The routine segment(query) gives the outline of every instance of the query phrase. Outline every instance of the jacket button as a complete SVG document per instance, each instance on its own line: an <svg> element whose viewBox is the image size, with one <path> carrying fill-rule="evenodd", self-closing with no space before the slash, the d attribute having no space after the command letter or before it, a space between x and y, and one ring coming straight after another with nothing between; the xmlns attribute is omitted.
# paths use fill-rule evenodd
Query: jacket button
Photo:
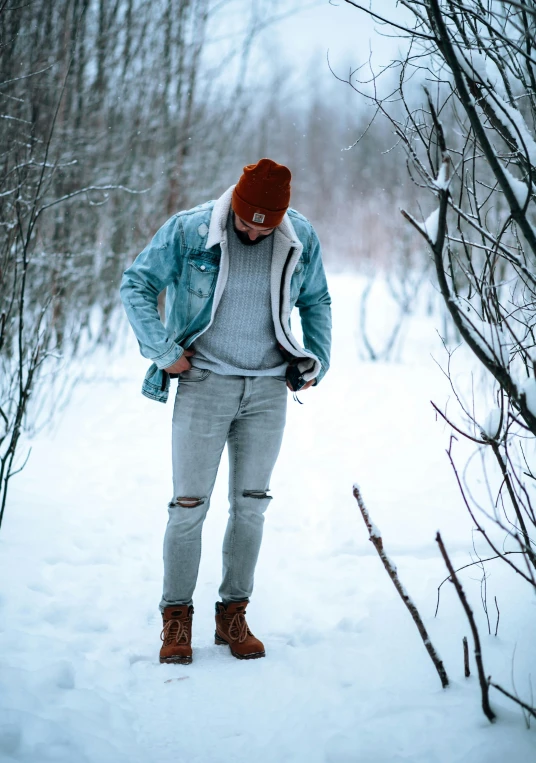
<svg viewBox="0 0 536 763"><path fill-rule="evenodd" d="M201 264L200 269L201 271L205 271L206 270L206 266L202 265Z"/></svg>

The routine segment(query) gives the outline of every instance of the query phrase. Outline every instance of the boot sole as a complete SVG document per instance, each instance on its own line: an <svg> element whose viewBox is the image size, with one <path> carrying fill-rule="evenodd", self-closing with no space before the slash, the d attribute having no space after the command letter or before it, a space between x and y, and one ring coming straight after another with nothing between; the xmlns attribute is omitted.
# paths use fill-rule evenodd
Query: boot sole
<svg viewBox="0 0 536 763"><path fill-rule="evenodd" d="M215 632L215 645L225 645L229 646L231 654L236 658L241 660L245 660L254 659L265 657L265 651L243 655L236 653L232 648L231 644L223 639Z"/></svg>
<svg viewBox="0 0 536 763"><path fill-rule="evenodd" d="M160 657L160 664L192 664L192 657L169 656L164 658Z"/></svg>

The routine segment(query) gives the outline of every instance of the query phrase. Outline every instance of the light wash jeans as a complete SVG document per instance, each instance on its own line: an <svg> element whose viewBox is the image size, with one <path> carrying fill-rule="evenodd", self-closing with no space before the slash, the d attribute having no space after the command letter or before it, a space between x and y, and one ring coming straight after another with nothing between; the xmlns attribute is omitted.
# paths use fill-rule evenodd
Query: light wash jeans
<svg viewBox="0 0 536 763"><path fill-rule="evenodd" d="M270 477L280 450L286 416L287 390L284 378L265 376L225 376L194 367L181 375L174 408L172 446L174 495L169 505L169 517L164 540L164 573L163 596L159 607L191 604L197 578L201 552L201 535L224 446L228 444L229 460L229 517L223 544L223 578L218 594L224 603L249 599L253 589L254 572L262 539L264 513L271 499L268 494Z"/></svg>

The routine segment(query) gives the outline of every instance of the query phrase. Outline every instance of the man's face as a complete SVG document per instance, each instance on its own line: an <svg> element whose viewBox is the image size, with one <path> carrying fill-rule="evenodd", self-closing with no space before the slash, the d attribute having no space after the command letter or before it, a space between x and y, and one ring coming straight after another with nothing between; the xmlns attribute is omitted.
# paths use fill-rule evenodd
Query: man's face
<svg viewBox="0 0 536 763"><path fill-rule="evenodd" d="M256 245L266 238L267 236L272 234L275 228L264 228L252 223L246 222L240 218L237 214L233 212L234 229L240 241L246 245Z"/></svg>

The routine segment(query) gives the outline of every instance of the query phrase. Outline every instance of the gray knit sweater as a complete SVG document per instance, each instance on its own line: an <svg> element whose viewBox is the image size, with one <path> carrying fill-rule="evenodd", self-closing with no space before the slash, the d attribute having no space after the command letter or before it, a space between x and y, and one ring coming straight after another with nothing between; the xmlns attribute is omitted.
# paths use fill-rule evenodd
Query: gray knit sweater
<svg viewBox="0 0 536 763"><path fill-rule="evenodd" d="M273 234L254 246L247 246L241 243L234 230L231 212L227 222L229 269L228 279L211 326L196 340L193 347L195 354L192 359L193 365L219 374L248 376L267 375L284 375L287 364L278 348L272 316L270 287Z"/></svg>

